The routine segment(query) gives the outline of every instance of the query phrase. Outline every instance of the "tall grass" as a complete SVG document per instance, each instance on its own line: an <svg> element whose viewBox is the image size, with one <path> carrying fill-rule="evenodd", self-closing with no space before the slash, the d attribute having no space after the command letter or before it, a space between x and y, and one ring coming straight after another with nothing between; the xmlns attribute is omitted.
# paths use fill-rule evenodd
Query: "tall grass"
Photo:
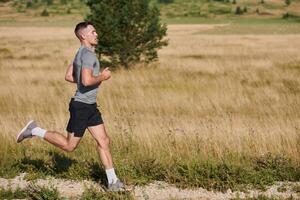
<svg viewBox="0 0 300 200"><path fill-rule="evenodd" d="M145 67L137 66L130 70L120 70L113 72L111 79L101 85L98 100L108 132L112 140L113 152L118 173L129 182L144 183L154 179L194 186L204 186L221 189L239 183L263 184L278 180L300 180L299 164L300 152L300 61L299 56L300 36L291 34L279 35L256 35L251 33L244 35L204 35L201 31L219 29L213 25L171 25L168 34L170 43L168 47L160 51L160 61ZM2 130L0 136L0 171L2 176L26 171L39 175L54 175L73 178L93 178L104 181L104 176L96 162L98 158L92 137L87 133L76 151L70 155L60 153L61 159L56 155L58 150L37 138L26 141L19 145L15 143L16 135L29 119L35 119L42 128L64 132L68 118L68 103L75 90L75 86L64 81L64 75L67 65L72 59L79 45L74 36L71 28L0 27L0 126Z"/></svg>

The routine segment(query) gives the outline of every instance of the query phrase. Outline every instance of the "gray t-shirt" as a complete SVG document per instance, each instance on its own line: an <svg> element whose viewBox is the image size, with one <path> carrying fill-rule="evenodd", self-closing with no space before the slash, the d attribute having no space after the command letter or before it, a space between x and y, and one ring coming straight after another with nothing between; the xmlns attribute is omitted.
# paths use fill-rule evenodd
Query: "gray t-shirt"
<svg viewBox="0 0 300 200"><path fill-rule="evenodd" d="M86 68L91 69L93 70L93 74L94 76L98 76L100 71L100 65L98 60L94 52L86 47L82 46L81 46L78 51L74 59L73 64L73 76L75 79L77 83L77 89L75 94L73 98L76 101L82 102L88 104L92 104L96 103L97 94L99 85L85 86L82 84L81 71L82 68Z"/></svg>

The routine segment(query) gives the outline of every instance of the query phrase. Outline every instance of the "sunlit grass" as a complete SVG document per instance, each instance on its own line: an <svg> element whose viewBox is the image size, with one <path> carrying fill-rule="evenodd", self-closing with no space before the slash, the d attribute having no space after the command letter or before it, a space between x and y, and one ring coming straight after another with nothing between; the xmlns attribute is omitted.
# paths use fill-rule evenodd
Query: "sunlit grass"
<svg viewBox="0 0 300 200"><path fill-rule="evenodd" d="M192 186L205 186L211 188L226 189L226 184L230 186L239 183L268 183L278 180L299 180L300 130L300 61L299 56L300 36L296 34L278 35L259 35L255 32L241 35L207 35L205 31L218 32L219 25L169 25L169 46L160 51L160 61L147 67L137 66L130 70L122 70L114 71L111 79L101 85L98 100L112 144L117 171L128 181L141 184L156 179ZM31 176L54 175L78 179L94 177L98 181L103 179L101 170L97 168L95 144L88 132L76 151L63 157L63 162L70 162L69 168L57 173L53 151L58 152L55 148L37 138L26 141L19 145L15 144L15 137L28 120L35 119L41 127L51 130L56 130L64 133L68 118L68 103L75 90L75 85L63 81L66 67L71 61L79 45L74 36L72 28L60 28L0 27L0 126L2 130L0 136L0 158L1 175L16 174L22 171L32 172ZM276 154L285 159L277 167ZM265 170L274 166L279 168L274 171ZM238 176L250 177L240 182ZM225 29L236 28L225 24ZM266 162L266 169L259 164ZM87 171L92 165L94 170ZM261 177L273 177L268 180ZM39 170L43 165L45 170ZM221 174L227 174L223 179Z"/></svg>

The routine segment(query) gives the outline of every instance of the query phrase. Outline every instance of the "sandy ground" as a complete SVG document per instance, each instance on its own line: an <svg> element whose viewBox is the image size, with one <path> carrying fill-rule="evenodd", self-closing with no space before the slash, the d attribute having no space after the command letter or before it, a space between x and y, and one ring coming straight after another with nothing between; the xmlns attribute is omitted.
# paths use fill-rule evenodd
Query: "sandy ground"
<svg viewBox="0 0 300 200"><path fill-rule="evenodd" d="M259 195L264 195L270 197L274 197L282 199L288 198L292 196L294 200L295 199L300 199L300 194L291 189L296 186L300 188L300 182L279 182L274 185L270 187L265 191L252 190L245 192L233 192L229 189L226 193L209 191L205 189L201 188L193 189L180 189L173 186L164 182L159 182L157 181L145 186L132 186L132 191L134 195L137 200L143 200L150 199L156 200L179 199L219 200L225 200L237 197L243 198L256 197ZM104 188L103 188L98 184L94 182L90 181L72 181L68 180L51 178L43 179L38 179L33 182L28 181L24 179L26 174L24 173L12 179L8 179L0 178L0 188L8 189L25 188L31 183L41 186L45 186L47 187L51 186L57 188L61 196L66 198L75 199L79 199L83 192L85 188L93 187L100 191L104 192ZM279 189L285 187L284 191Z"/></svg>

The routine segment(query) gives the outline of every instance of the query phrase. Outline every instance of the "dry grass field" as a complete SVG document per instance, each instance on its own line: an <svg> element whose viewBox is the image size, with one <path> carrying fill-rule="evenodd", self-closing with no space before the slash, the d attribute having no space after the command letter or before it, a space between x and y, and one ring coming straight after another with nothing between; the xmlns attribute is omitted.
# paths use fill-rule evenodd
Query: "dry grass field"
<svg viewBox="0 0 300 200"><path fill-rule="evenodd" d="M159 61L148 66L136 66L130 70L117 70L112 73L112 78L101 85L98 101L108 132L111 137L115 161L122 175L131 174L130 170L120 166L128 163L144 165L141 160L157 163L162 163L172 166L175 162L190 163L210 160L214 162L223 161L236 163L249 162L253 159L269 154L283 156L290 159L298 166L300 161L300 59L299 54L300 34L289 34L289 26L286 25L285 34L256 34L248 29L248 33L238 34L233 31L224 35L220 34L220 29L230 29L231 24L225 25L170 25L168 30L169 46L159 51ZM68 118L68 103L75 90L75 86L63 80L67 64L71 62L79 44L74 35L72 28L52 27L8 27L0 26L0 167L2 166L2 174L7 171L5 167L25 157L33 161L43 161L48 164L52 158L50 153L56 149L37 138L26 141L19 145L15 144L15 137L22 127L31 119L35 119L41 127L51 130L57 130L64 133ZM72 154L64 154L69 158L87 161L91 159L97 159L94 141L87 132L79 148ZM215 29L219 34L213 34ZM23 168L29 171L34 169ZM137 168L135 174L139 174Z"/></svg>

